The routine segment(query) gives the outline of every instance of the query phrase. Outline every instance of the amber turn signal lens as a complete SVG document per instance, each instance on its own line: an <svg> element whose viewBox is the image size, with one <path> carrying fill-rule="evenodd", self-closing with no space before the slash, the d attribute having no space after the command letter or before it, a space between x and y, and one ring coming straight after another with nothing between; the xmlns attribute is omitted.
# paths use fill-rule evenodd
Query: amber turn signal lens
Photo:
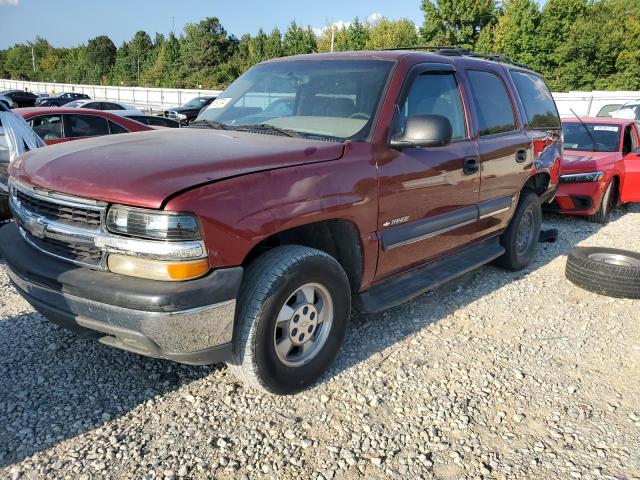
<svg viewBox="0 0 640 480"><path fill-rule="evenodd" d="M196 278L204 275L209 269L209 265L207 259L202 259L200 260L184 262L171 263L167 265L167 271L172 280L182 280Z"/></svg>
<svg viewBox="0 0 640 480"><path fill-rule="evenodd" d="M113 254L108 257L108 267L111 272L141 278L165 281L181 281L194 279L205 275L210 269L209 264L207 259L202 259L191 261L170 262L153 260L137 257Z"/></svg>

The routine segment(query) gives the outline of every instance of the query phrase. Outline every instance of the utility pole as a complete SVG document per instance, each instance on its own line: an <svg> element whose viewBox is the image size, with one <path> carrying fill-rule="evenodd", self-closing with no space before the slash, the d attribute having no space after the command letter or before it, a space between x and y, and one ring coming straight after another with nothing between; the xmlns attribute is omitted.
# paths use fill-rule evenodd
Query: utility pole
<svg viewBox="0 0 640 480"><path fill-rule="evenodd" d="M34 48L32 44L31 48L32 58L32 65L34 73L36 70L35 57Z"/></svg>
<svg viewBox="0 0 640 480"><path fill-rule="evenodd" d="M333 25L331 27L331 44L330 51L333 52L334 50L335 31L335 29Z"/></svg>

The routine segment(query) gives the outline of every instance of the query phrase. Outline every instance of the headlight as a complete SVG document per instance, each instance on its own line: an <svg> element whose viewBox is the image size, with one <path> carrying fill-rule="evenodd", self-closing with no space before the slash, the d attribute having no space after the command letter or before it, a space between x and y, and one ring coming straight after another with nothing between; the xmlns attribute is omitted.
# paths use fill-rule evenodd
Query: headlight
<svg viewBox="0 0 640 480"><path fill-rule="evenodd" d="M187 115L183 114L177 114L177 118L180 120L185 120L189 117Z"/></svg>
<svg viewBox="0 0 640 480"><path fill-rule="evenodd" d="M110 272L142 278L165 281L179 281L195 279L206 274L210 268L200 233L199 222L193 214L166 212L117 205L113 205L107 213L106 226L109 231L124 237L106 236L104 247L109 253L107 262Z"/></svg>
<svg viewBox="0 0 640 480"><path fill-rule="evenodd" d="M108 211L106 223L107 228L110 232L140 238L169 241L180 241L199 240L201 236L198 222L195 216L188 214L156 211L137 208L114 205Z"/></svg>
<svg viewBox="0 0 640 480"><path fill-rule="evenodd" d="M601 180L604 176L604 172L600 171L595 172L572 174L560 175L560 183L583 183L596 182Z"/></svg>

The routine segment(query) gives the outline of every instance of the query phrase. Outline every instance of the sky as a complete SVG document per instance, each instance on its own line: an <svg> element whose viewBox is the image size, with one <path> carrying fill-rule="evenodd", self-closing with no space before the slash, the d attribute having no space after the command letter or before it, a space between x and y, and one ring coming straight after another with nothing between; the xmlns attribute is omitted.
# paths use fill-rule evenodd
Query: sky
<svg viewBox="0 0 640 480"><path fill-rule="evenodd" d="M423 18L419 0L220 0L100 0L0 0L0 50L17 43L24 43L34 39L38 35L45 38L55 47L69 47L77 45L99 35L107 34L118 47L124 40L130 40L136 31L144 30L153 37L156 32L167 34L171 32L174 21L176 34L180 33L185 24L197 22L208 16L217 16L227 32L238 37L245 33L255 34L260 27L269 32L276 25L283 32L291 21L295 20L303 26L310 25L315 29L321 29L324 25L335 22L348 22L357 16L362 20L384 16L392 19L407 18L421 26Z"/></svg>

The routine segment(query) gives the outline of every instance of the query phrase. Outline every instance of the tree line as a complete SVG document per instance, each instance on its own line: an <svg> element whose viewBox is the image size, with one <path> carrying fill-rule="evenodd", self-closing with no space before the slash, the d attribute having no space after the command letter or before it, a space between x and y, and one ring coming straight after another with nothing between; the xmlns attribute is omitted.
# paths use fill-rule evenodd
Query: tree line
<svg viewBox="0 0 640 480"><path fill-rule="evenodd" d="M418 26L408 19L393 20L382 18L363 22L357 18L347 25L328 24L319 35L309 26L303 27L293 21L283 33L276 27L268 33L260 29L256 35L245 34L238 38L226 31L218 18L208 17L198 23L188 24L179 35L156 33L153 38L146 32L140 31L117 47L108 36L102 35L91 39L85 44L70 48L56 48L41 36L26 44L17 44L0 52L0 77L26 80L175 88L224 88L248 68L261 61L276 57L317 52L372 49L418 46L455 45L483 53L503 55L543 73L553 90L640 90L640 2L636 0L548 0L541 9L535 0L429 0L422 0L423 24Z"/></svg>

